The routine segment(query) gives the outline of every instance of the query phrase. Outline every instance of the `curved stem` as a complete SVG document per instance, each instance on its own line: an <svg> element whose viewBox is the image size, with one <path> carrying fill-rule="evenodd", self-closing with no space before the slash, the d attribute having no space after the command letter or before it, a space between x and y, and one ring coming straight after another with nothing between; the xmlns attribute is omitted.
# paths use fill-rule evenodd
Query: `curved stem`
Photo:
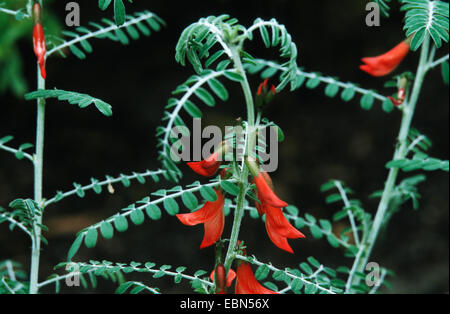
<svg viewBox="0 0 450 314"><path fill-rule="evenodd" d="M424 80L426 74L429 69L429 60L430 38L427 34L422 46L420 59L413 88L410 99L406 103L403 112L400 131L398 137L398 144L394 154L394 160L405 158L408 152L408 143L407 139L409 134L416 107ZM372 227L361 245L362 253L357 256L354 263L354 270L360 272L364 272L365 267L369 259L388 210L390 201L395 188L397 177L399 172L399 168L391 168L383 192ZM359 276L355 276L351 284L358 284L360 280ZM351 285L349 291L351 293Z"/></svg>

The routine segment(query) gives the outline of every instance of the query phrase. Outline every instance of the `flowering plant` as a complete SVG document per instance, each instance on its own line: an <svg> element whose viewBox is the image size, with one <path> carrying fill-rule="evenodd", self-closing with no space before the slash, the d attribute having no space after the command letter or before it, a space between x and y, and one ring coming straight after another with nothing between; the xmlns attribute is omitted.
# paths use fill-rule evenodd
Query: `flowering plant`
<svg viewBox="0 0 450 314"><path fill-rule="evenodd" d="M401 0L401 9L405 14L405 39L391 50L376 57L363 57L360 69L375 77L383 77L394 73L401 62L411 54L420 53L419 62L414 75L407 73L398 75L388 84L396 89L395 95L385 96L377 92L316 73L307 72L298 67L299 51L286 27L275 19L265 20L258 18L248 27L227 15L205 17L185 28L176 45L175 60L183 66L190 64L196 73L175 89L165 108L162 125L156 129L158 156L162 169L91 180L86 186L74 182L74 189L46 198L43 194L44 138L46 99L56 99L85 108L93 104L102 115L112 116L112 106L105 101L83 93L46 87L46 79L53 74L45 68L56 52L65 57L68 52L83 60L94 50L89 41L94 38L105 38L124 44L163 29L165 23L158 15L147 11L126 16L123 1L114 0L114 21L108 19L68 32L56 41L45 36L45 1L29 1L26 9L16 11L0 7L0 12L33 20L32 39L37 65L37 90L25 95L26 100L36 100L37 114L36 143L13 148L7 144L13 139L10 135L0 138L0 149L32 163L34 171L34 193L32 197L13 200L7 209L0 206L0 222L22 230L31 240L30 277L15 275L19 270L17 264L9 260L0 263L0 293L37 293L49 285L55 285L57 292L64 281L89 278L93 286L97 286L97 277L108 278L118 283L117 293L162 292L143 278L139 281L127 280L127 273L151 274L153 278L168 276L177 284L186 279L197 293L276 294L291 293L376 293L382 285L389 285L387 278L393 272L383 267L367 268L380 231L399 208L411 200L416 207L419 184L424 181L424 175L416 175L399 182L399 172L424 171L449 171L448 161L430 157L427 153L430 143L427 137L412 128L412 122L426 74L440 65L444 80L448 85L448 55L436 57L444 42L448 42L448 4L442 1L422 0ZM402 117L393 158L386 165L389 172L384 188L372 196L381 198L374 216L364 209L362 203L350 197L352 190L339 180L330 180L321 187L321 191L329 194L326 199L328 204L342 202L342 210L335 214L332 221L315 217L300 210L280 197L269 173L267 148L283 142L284 134L278 125L265 116L265 109L276 102L277 94L300 89L304 85L311 90L325 83L325 95L334 99L340 92L342 101L349 101L360 95L362 108L369 109L378 101L386 112L397 111ZM210 269L188 274L185 266L157 265L151 262L76 261L76 256L83 244L88 248L95 248L100 236L108 240L129 229L129 224L140 225L147 219L160 220L163 210L179 222L180 232L196 232L184 226L203 225L204 234L202 243L185 243L194 251L200 249L215 251ZM120 182L127 188L135 180L143 184L149 179L157 182L161 179L177 185L184 178L182 169L194 172L199 179L210 178L203 183L199 181L158 190L109 217L78 232L67 251L67 258L54 267L58 272L43 280L39 276L40 253L46 240L42 232L46 230L44 216L47 209L72 196L84 197L87 192L101 193L105 187L114 192L113 185ZM247 217L262 218L267 235L260 236L287 253L295 254L290 243L303 241L305 237L317 239L325 238L332 247L344 249L351 262L349 266L327 267L311 256L296 268L272 265L268 256L257 257L246 253L252 251L240 233ZM190 155L189 146L179 138L190 138L190 131L183 119L184 113L194 119L202 118L203 112L194 102L213 108L218 100L227 101L230 95L225 83L238 85L243 96L247 117L237 119L224 137L214 143L202 158L184 160L183 156ZM255 57L246 50L246 45L257 37L266 48L278 47L280 63ZM257 88L251 88L249 76L261 73L262 81ZM349 227L338 233L332 224L347 219ZM99 9L106 10L113 1L99 1ZM380 1L384 13L389 8L385 1ZM231 233L225 234L225 224L231 225ZM35 153L28 152L34 145Z"/></svg>

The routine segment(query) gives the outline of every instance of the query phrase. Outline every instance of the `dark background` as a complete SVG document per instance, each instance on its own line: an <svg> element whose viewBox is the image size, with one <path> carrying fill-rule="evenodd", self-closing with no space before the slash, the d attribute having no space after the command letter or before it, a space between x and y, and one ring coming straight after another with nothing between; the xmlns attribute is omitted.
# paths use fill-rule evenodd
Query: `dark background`
<svg viewBox="0 0 450 314"><path fill-rule="evenodd" d="M93 108L81 110L64 102L48 101L45 147L44 196L52 197L57 190L71 190L73 181L89 185L90 179L158 168L155 131L172 90L194 73L190 65L184 68L175 62L175 46L182 29L202 17L227 13L248 27L257 16L267 19L274 17L287 27L299 49L299 65L310 71L317 71L390 94L392 90L383 88L384 79L370 77L358 69L361 57L381 54L403 40L402 17L396 1L393 6L391 19L382 19L382 26L369 28L365 24L364 1L249 1L220 0L216 1L136 1L126 4L128 14L146 9L156 13L168 23L167 28L125 46L106 40L90 40L95 52L83 61L73 56L50 58L47 63L47 86L90 94L113 104L113 118L105 118ZM378 202L367 197L382 187L387 174L384 164L392 158L394 140L398 132L400 112L385 114L378 104L369 112L362 110L356 98L350 103L325 98L322 87L313 91L303 88L293 93L283 91L266 114L283 128L287 138L280 148L280 168L273 176L279 196L291 203L319 218L331 218L341 205L327 206L319 189L321 184L332 178L342 180L355 190L355 197L362 201L367 211L374 213ZM441 172L427 173L428 181L419 188L422 195L420 210L415 212L409 202L392 220L388 229L378 240L371 259L397 273L390 281L396 293L448 293L448 174ZM132 261L188 266L188 273L200 268L211 269L213 265L213 249L198 250L203 234L202 227L187 228L165 213L161 221L147 221L141 226L131 226L126 233L116 235L113 240L100 239L95 249L80 248L75 261L106 260L126 263ZM54 265L64 260L77 231L111 215L168 183L139 185L136 181L128 190L117 184L113 195L106 192L99 196L91 191L82 199L71 197L46 209L44 224L51 229L45 236L50 244L43 247L40 278L50 275ZM251 254L280 267L295 266L312 255L328 266L351 265L340 250L331 248L324 240L315 240L305 228L307 239L289 241L297 254L291 255L276 248L267 237L263 222L246 217L240 238L246 240ZM427 76L413 125L435 142L429 155L448 160L448 89L437 70ZM7 94L0 95L0 136L11 134L16 136L13 145L34 141L35 105ZM25 161L19 162L6 152L0 152L0 203L4 208L13 199L32 196L33 178L31 165ZM203 125L228 123L245 114L245 105L239 87L227 82L231 97L226 104L221 103L213 109L205 109ZM19 261L28 269L30 242L18 231L10 232L4 223L0 228L0 259L10 258ZM188 284L172 285L172 278L155 280L149 275L130 277L158 287L165 293L190 292ZM99 11L96 1L80 1L82 26L112 14L112 7L106 12ZM35 86L35 62L30 39L20 43L28 86ZM259 40L247 48L256 57L276 58L276 51L266 51ZM419 53L411 53L396 73L406 70L415 71ZM66 1L57 1L50 9L64 22ZM101 280L97 292L113 292L114 284ZM185 175L182 183L187 184L199 178L182 165ZM228 218L224 235L229 233L232 218ZM255 90L260 78L251 77L252 86ZM447 45L437 55L448 53ZM74 289L64 288L70 294Z"/></svg>

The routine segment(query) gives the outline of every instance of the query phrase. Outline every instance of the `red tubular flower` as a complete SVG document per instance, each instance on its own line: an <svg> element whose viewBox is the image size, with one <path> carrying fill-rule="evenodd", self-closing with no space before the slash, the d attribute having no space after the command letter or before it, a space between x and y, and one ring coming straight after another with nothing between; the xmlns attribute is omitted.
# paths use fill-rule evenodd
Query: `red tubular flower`
<svg viewBox="0 0 450 314"><path fill-rule="evenodd" d="M221 163L218 159L219 155L218 153L214 153L211 155L206 159L199 162L190 162L186 164L192 169L192 170L198 174L206 177L210 177L214 175L218 170L221 164Z"/></svg>
<svg viewBox="0 0 450 314"><path fill-rule="evenodd" d="M235 291L236 294L278 294L278 293L266 288L259 283L256 279L250 265L246 262L241 261L238 265L237 270L236 282Z"/></svg>
<svg viewBox="0 0 450 314"><path fill-rule="evenodd" d="M288 205L287 203L279 199L277 196L270 187L265 178L266 175L261 174L264 172L259 172L257 176L254 177L254 182L256 185L258 191L259 199L262 203L281 208L283 207L287 207Z"/></svg>
<svg viewBox="0 0 450 314"><path fill-rule="evenodd" d="M213 202L206 202L204 206L199 210L192 213L184 214L179 214L175 216L184 224L188 226L194 226L200 224L204 224L204 237L200 247L202 249L212 245L219 240L223 232L225 219L224 216L223 205L224 207L224 198L223 194L219 190L215 190L217 196L217 200Z"/></svg>
<svg viewBox="0 0 450 314"><path fill-rule="evenodd" d="M41 6L36 2L33 6L33 17L34 21L33 32L33 46L35 55L36 55L42 78L46 79L45 59L46 49L46 45L44 31L42 25L40 21L41 11Z"/></svg>
<svg viewBox="0 0 450 314"><path fill-rule="evenodd" d="M387 75L391 73L402 61L406 57L409 52L410 48L410 40L405 40L392 49L386 53L382 55L375 57L367 57L362 59L362 62L366 64L360 66L360 69L364 71L373 76L379 77Z"/></svg>
<svg viewBox="0 0 450 314"><path fill-rule="evenodd" d="M290 224L284 215L280 207L271 205L266 202L263 197L263 193L258 188L257 196L261 203L257 203L256 207L260 215L266 214L265 222L268 235L272 242L278 247L290 253L294 252L288 243L287 239L305 238L305 235L303 234ZM272 182L270 176L265 172L260 172L258 176L261 176L270 188L273 188Z"/></svg>
<svg viewBox="0 0 450 314"><path fill-rule="evenodd" d="M230 287L232 283L236 276L236 274L231 268L229 271L227 275L225 275L225 269L223 265L224 264L221 264L217 265L216 270L211 271L210 280L216 283L216 294L225 294L226 292L226 288L224 287Z"/></svg>
<svg viewBox="0 0 450 314"><path fill-rule="evenodd" d="M186 163L192 170L198 174L206 177L210 177L214 175L218 170L221 164L221 160L220 159L229 147L225 141L221 143L221 144L216 151L204 160L197 162L192 162Z"/></svg>

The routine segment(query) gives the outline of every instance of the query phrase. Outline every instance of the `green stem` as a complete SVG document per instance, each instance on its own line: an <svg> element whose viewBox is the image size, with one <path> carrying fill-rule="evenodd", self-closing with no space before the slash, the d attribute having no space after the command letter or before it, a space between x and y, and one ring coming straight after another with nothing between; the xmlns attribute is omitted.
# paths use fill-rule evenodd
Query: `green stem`
<svg viewBox="0 0 450 314"><path fill-rule="evenodd" d="M242 164L242 169L240 175L240 181L238 185L239 189L239 193L237 199L237 205L235 210L232 231L226 256L224 266L227 271L228 271L235 257L236 244L237 244L240 228L244 211L244 202L248 184L248 180L249 170L244 161ZM255 114L253 96L251 90L240 56L240 46L235 46L231 48L235 68L243 78L241 85L245 98L247 109L247 132L248 136L247 141L248 144L244 156L251 152L253 148L254 139L256 134L254 129L255 125Z"/></svg>
<svg viewBox="0 0 450 314"><path fill-rule="evenodd" d="M37 100L37 116L36 139L36 152L34 158L34 199L41 207L43 201L42 194L43 172L44 137L45 121L45 100L41 98ZM38 278L41 241L41 228L43 212L42 214L36 217L33 228L34 240L32 248L30 278L30 294L36 294L38 291ZM45 89L45 79L42 78L39 67L38 68L38 89Z"/></svg>
<svg viewBox="0 0 450 314"><path fill-rule="evenodd" d="M429 59L430 37L427 35L422 46L420 59L413 88L410 99L406 103L404 107L402 120L398 138L398 144L394 154L394 160L405 158L408 152L408 143L407 139L409 134L416 107L424 80L426 74L429 69ZM356 265L355 270L359 272L364 272L365 267L369 259L388 210L390 201L395 188L399 170L398 168L391 168L383 192L372 227L362 243L362 254L358 255L355 261L354 265ZM358 284L360 280L359 276L353 276L351 281L355 284ZM349 292L352 292L350 287Z"/></svg>

